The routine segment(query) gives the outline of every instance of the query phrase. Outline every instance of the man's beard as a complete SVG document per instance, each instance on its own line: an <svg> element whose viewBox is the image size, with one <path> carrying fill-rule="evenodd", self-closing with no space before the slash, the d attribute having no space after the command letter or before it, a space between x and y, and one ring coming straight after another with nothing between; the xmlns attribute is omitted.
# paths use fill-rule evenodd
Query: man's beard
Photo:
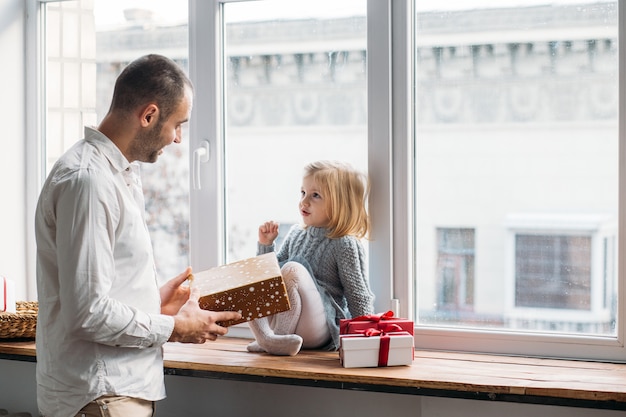
<svg viewBox="0 0 626 417"><path fill-rule="evenodd" d="M130 146L131 154L134 160L137 160L143 162L153 163L157 161L160 152L163 147L160 145L163 143L161 133L162 127L162 123L160 122L149 130L145 131L142 130L134 139Z"/></svg>

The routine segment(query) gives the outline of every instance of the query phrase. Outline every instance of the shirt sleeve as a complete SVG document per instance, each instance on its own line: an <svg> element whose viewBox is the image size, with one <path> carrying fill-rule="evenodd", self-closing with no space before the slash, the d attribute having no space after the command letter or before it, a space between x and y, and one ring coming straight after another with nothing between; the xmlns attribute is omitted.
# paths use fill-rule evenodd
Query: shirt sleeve
<svg viewBox="0 0 626 417"><path fill-rule="evenodd" d="M87 169L81 169L67 179L59 183L55 190L56 239L61 317L70 332L79 338L113 346L148 347L165 343L173 331L174 321L172 317L163 316L154 312L146 312L110 297L111 289L116 283L117 275L114 253L117 226L123 214L115 186L110 180ZM155 295L146 295L159 299L159 293L155 279Z"/></svg>

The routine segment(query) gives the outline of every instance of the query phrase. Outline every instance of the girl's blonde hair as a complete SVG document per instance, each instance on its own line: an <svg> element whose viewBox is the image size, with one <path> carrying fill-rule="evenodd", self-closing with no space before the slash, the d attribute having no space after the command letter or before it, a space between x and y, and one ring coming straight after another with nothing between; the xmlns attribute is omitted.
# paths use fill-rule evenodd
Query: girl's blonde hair
<svg viewBox="0 0 626 417"><path fill-rule="evenodd" d="M308 164L304 170L304 177L311 177L321 190L323 196L326 200L326 207L330 221L328 227L328 238L336 238L351 235L360 239L368 235L370 223L366 207L369 190L369 182L366 175L356 170L350 164L334 161L326 161L322 160Z"/></svg>

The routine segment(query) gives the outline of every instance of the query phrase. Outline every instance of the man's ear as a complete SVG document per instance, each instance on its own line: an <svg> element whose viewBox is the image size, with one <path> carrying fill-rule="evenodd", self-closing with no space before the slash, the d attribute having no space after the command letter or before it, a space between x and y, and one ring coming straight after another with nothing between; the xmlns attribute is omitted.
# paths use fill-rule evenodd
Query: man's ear
<svg viewBox="0 0 626 417"><path fill-rule="evenodd" d="M148 127L151 125L157 124L156 123L160 113L157 104L151 103L146 106L141 114L141 123L142 127Z"/></svg>

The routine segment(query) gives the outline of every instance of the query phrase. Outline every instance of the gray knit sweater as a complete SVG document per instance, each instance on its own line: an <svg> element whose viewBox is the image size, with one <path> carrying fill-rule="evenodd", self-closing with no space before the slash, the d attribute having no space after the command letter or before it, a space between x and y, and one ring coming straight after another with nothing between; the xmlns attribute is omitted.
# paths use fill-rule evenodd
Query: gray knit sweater
<svg viewBox="0 0 626 417"><path fill-rule="evenodd" d="M332 338L331 344L326 348L331 349L337 349L339 345L339 320L374 313L373 301L374 296L370 289L369 282L366 274L367 268L364 247L358 239L352 236L346 236L334 239L326 238L327 228L309 227L305 229L298 225L294 225L289 232L277 254L277 259L281 265L291 260L300 262L309 269L316 283L326 307L326 317ZM259 243L257 255L274 251L274 245L267 246Z"/></svg>

